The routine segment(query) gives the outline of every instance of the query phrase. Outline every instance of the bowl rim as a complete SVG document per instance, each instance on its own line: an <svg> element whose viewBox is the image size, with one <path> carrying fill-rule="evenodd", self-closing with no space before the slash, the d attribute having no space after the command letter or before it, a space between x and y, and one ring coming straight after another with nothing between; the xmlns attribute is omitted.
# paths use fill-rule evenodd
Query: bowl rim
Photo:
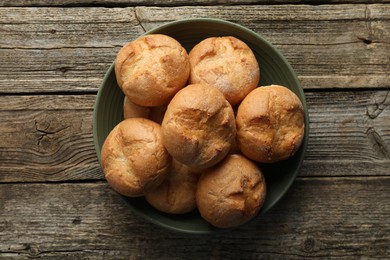
<svg viewBox="0 0 390 260"><path fill-rule="evenodd" d="M309 118L305 94L298 78L295 72L290 64L284 56L274 45L259 34L239 24L230 21L217 18L187 18L168 22L146 31L137 37L136 38L151 34L158 33L158 31L180 24L200 23L214 23L226 25L244 32L250 35L260 41L269 48L273 50L273 54L277 56L287 68L297 86L296 91L299 91L299 97L304 108L304 113L305 131L301 146L298 151L301 150L302 158L297 163L296 170L285 186L282 192L280 192L268 206L266 212L273 208L285 195L290 189L301 169L304 159L306 153L309 136ZM128 202L124 196L118 193L126 202L134 213L138 216L157 226L173 231L190 234L217 234L226 232L238 228L251 222L265 213L265 211L261 210L258 215L242 225L232 228L223 229L197 230L189 230L177 227L175 227L150 217L128 203ZM97 141L98 132L97 127L99 110L98 105L102 96L101 91L106 84L111 74L114 71L115 59L105 73L103 80L98 89L94 105L93 116L93 136L95 151L100 165L101 167L101 161L100 154L101 150Z"/></svg>

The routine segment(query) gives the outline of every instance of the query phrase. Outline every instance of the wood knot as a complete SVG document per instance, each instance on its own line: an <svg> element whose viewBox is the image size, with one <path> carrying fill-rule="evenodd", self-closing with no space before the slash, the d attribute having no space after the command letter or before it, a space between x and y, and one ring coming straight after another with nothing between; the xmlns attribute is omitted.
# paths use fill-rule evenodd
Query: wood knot
<svg viewBox="0 0 390 260"><path fill-rule="evenodd" d="M305 252L313 252L315 248L315 239L310 237L308 238L306 238L303 242L302 246L302 250Z"/></svg>
<svg viewBox="0 0 390 260"><path fill-rule="evenodd" d="M366 134L373 148L381 158L390 159L390 148L386 142L377 131L373 127L369 127L366 132Z"/></svg>
<svg viewBox="0 0 390 260"><path fill-rule="evenodd" d="M38 256L41 252L38 245L34 244L26 244L25 247L25 249L29 255L29 256L34 257Z"/></svg>
<svg viewBox="0 0 390 260"><path fill-rule="evenodd" d="M46 118L41 118L39 119L34 119L35 131L35 135L37 142L38 152L42 148L46 149L45 148L49 147L51 142L49 136L50 136L56 133L52 130L50 126L51 122L50 119Z"/></svg>
<svg viewBox="0 0 390 260"><path fill-rule="evenodd" d="M78 216L74 219L73 218L72 224L77 225L79 225L81 222L81 218L82 217Z"/></svg>
<svg viewBox="0 0 390 260"><path fill-rule="evenodd" d="M65 124L54 116L48 115L37 116L34 121L33 135L35 136L36 142L37 152L54 152L58 151L58 138L53 138L54 136L59 137L63 136L67 133L64 130L68 129L71 126L67 125L62 125ZM69 122L64 121L68 124Z"/></svg>
<svg viewBox="0 0 390 260"><path fill-rule="evenodd" d="M364 43L368 45L372 43L373 41L371 39L362 37L356 37Z"/></svg>
<svg viewBox="0 0 390 260"><path fill-rule="evenodd" d="M390 92L382 93L384 92L378 92L378 95L375 95L373 98L372 104L371 104L367 107L366 114L370 119L374 119L378 117L382 112L384 112L390 103Z"/></svg>

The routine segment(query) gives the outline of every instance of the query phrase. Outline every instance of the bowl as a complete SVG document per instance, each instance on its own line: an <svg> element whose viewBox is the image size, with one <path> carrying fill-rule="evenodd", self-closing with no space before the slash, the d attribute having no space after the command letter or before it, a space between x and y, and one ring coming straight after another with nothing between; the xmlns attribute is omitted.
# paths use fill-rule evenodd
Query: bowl
<svg viewBox="0 0 390 260"><path fill-rule="evenodd" d="M309 121L304 93L298 79L289 63L274 46L258 34L240 25L223 20L215 19L186 19L165 24L149 31L144 34L164 34L172 37L179 41L188 52L195 45L205 38L217 36L233 36L242 40L251 48L259 63L261 73L260 86L275 84L286 86L300 98L305 110L305 135L302 145L295 155L287 160L271 164L258 164L264 174L267 185L267 195L265 203L260 212L252 221L260 221L259 216L263 215L268 211L283 197L294 181L300 169L304 156L308 140ZM124 119L122 109L124 96L117 84L114 69L114 63L112 63L105 76L96 98L93 117L93 137L97 156L100 162L100 151L106 137L114 126ZM187 214L177 215L163 213L150 206L143 197L135 198L129 198L122 196L134 213L150 222L162 227L181 232L196 234L209 234L227 230L213 227L202 218L197 210Z"/></svg>

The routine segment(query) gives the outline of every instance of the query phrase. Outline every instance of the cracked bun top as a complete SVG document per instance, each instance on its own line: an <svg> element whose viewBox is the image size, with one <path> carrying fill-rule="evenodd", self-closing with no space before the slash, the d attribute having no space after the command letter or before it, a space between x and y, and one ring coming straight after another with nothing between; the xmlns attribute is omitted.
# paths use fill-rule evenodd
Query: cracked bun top
<svg viewBox="0 0 390 260"><path fill-rule="evenodd" d="M214 87L203 84L192 84L179 91L174 97L168 106L162 124L162 133L164 145L173 158L186 165L196 168L206 168L216 164L224 158L232 147L236 133L236 128L234 115L232 107L221 92Z"/></svg>
<svg viewBox="0 0 390 260"><path fill-rule="evenodd" d="M142 118L131 118L120 122L110 133L107 137L103 145L101 155L101 162L103 171L106 179L112 188L120 194L130 197L142 196L148 191L160 185L167 175L171 164L171 158L164 146L162 142L161 129L160 125L150 120Z"/></svg>
<svg viewBox="0 0 390 260"><path fill-rule="evenodd" d="M266 196L266 184L265 179L261 171L252 161L241 155L228 155L224 160L215 166L208 169L201 176L198 182L198 186L196 194L196 198L197 206L202 217L213 226L220 228L232 228L244 224L257 215L264 203Z"/></svg>
<svg viewBox="0 0 390 260"><path fill-rule="evenodd" d="M232 106L237 104L252 90L257 87L260 79L260 71L258 63L252 51L243 41L231 36L223 37L211 37L202 41L192 48L189 54L189 58L191 66L190 83L200 83L212 85L219 89L225 96Z"/></svg>
<svg viewBox="0 0 390 260"><path fill-rule="evenodd" d="M118 85L129 99L136 104L142 106L157 106L166 105L179 89L185 86L189 76L190 70L188 55L186 51L178 41L168 36L160 34L151 34L139 38L123 46L117 55L115 62L115 72Z"/></svg>
<svg viewBox="0 0 390 260"><path fill-rule="evenodd" d="M286 87L277 85L271 85L257 88L247 95L238 108L236 119L237 127L237 135L238 145L242 153L249 158L258 162L267 163L271 163L287 159L296 153L302 142L304 135L304 111L302 103L296 95Z"/></svg>

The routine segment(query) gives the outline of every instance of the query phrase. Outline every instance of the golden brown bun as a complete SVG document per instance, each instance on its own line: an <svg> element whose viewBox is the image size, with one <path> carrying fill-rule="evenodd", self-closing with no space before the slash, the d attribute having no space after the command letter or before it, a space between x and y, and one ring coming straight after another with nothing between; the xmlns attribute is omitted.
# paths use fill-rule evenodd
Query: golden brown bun
<svg viewBox="0 0 390 260"><path fill-rule="evenodd" d="M150 120L141 118L130 118L119 123L110 133L107 137L103 145L101 155L101 162L103 171L108 182L114 190L123 195L131 197L142 196L147 191L156 187L162 183L169 171L171 162L171 158L162 143L161 130L160 125Z"/></svg>
<svg viewBox="0 0 390 260"><path fill-rule="evenodd" d="M162 212L174 214L181 214L193 211L196 207L196 203L195 196L198 179L200 175L194 172L190 168L175 160L172 160L172 168L162 184L156 188L145 194L146 200L154 207Z"/></svg>
<svg viewBox="0 0 390 260"><path fill-rule="evenodd" d="M275 85L260 87L252 91L242 102L239 107L236 118L237 128L237 138L239 147L243 154L249 158L258 162L269 163L275 162L289 158L297 151L300 146L304 136L304 112L302 104L298 97L286 87Z"/></svg>
<svg viewBox="0 0 390 260"><path fill-rule="evenodd" d="M244 224L258 214L265 200L266 194L266 182L260 170L253 162L241 155L228 155L224 160L215 166L207 170L201 176L198 182L198 186L196 194L196 200L199 211L202 217L213 226L220 228L232 228Z"/></svg>
<svg viewBox="0 0 390 260"><path fill-rule="evenodd" d="M167 107L166 105L162 106L154 107L148 107L140 106L132 102L125 96L124 101L123 107L124 117L125 119L130 118L138 117L145 118L149 119L159 124L161 124Z"/></svg>
<svg viewBox="0 0 390 260"><path fill-rule="evenodd" d="M137 117L148 118L151 112L151 108L147 107L140 106L132 102L125 96L124 101L123 107L124 119Z"/></svg>
<svg viewBox="0 0 390 260"><path fill-rule="evenodd" d="M190 83L202 83L211 85L217 87L225 96L232 106L237 104L252 90L257 87L260 77L260 70L256 59L250 48L242 41L234 37L227 36L225 37L213 37L205 39L198 44L190 51L189 56L191 66Z"/></svg>
<svg viewBox="0 0 390 260"><path fill-rule="evenodd" d="M214 165L225 157L231 148L236 132L235 120L232 108L220 91L213 87L202 84L194 84L186 87L179 91L174 97L168 106L162 124L163 143L173 158L189 166L196 168L206 168Z"/></svg>
<svg viewBox="0 0 390 260"><path fill-rule="evenodd" d="M151 34L139 38L123 46L119 52L115 61L115 71L118 84L126 96L134 103L141 106L160 106L168 103L177 91L184 87L189 77L190 69L188 55L185 49L181 46L179 42L169 36L158 34Z"/></svg>

